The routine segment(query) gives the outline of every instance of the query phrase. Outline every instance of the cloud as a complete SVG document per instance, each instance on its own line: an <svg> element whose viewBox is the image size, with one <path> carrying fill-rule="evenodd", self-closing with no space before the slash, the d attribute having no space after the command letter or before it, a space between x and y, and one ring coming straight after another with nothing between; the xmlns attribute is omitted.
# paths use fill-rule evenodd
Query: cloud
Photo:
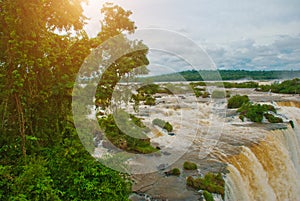
<svg viewBox="0 0 300 201"><path fill-rule="evenodd" d="M125 8L133 11L132 20L135 21L138 28L149 28L153 27L167 29L181 33L205 48L216 64L218 68L231 69L242 69L257 70L262 69L266 70L271 69L300 69L300 56L299 52L300 42L300 0L257 0L249 1L227 0L191 0L187 1L177 0L162 0L158 1L148 0L109 0L118 4ZM96 35L100 29L100 24L97 22L100 20L99 9L106 0L91 0L91 5L85 8L86 15L93 20L85 28L91 36ZM149 55L151 62L154 61L166 66L171 66L175 69L185 69L189 67L172 58L166 59L167 55ZM188 52L188 45L178 43L176 48L182 52Z"/></svg>
<svg viewBox="0 0 300 201"><path fill-rule="evenodd" d="M234 69L257 70L288 70L292 69L296 70L300 70L300 35L294 37L287 35L281 35L272 43L268 45L260 45L256 43L253 39L248 39L234 42L225 47L213 48L207 50L209 54L213 59L218 67L224 69Z"/></svg>

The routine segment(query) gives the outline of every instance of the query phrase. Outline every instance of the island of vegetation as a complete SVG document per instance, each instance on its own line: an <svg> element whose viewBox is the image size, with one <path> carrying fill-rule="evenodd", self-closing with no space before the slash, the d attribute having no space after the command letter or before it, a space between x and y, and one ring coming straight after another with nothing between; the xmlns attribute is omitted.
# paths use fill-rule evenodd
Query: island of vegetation
<svg viewBox="0 0 300 201"><path fill-rule="evenodd" d="M197 190L204 190L203 193L206 199L207 198L211 199L212 195L210 194L213 193L220 194L224 200L225 190L225 182L221 174L222 173L213 174L215 173L207 173L203 178L199 177L198 178L194 178L191 176L188 177L186 181L186 184L191 187Z"/></svg>

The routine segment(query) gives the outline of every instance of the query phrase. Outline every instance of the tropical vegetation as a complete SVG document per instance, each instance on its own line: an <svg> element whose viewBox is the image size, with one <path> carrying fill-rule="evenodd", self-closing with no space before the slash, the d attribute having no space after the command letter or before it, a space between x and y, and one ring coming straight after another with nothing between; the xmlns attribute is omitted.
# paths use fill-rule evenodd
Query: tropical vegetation
<svg viewBox="0 0 300 201"><path fill-rule="evenodd" d="M132 13L116 5L106 3L101 10L102 18L101 23L102 27L97 37L89 38L83 27L88 20L83 14L82 4L86 1L62 0L58 1L50 0L43 1L27 0L2 0L0 4L0 124L0 200L127 200L131 190L131 183L126 175L107 168L95 160L82 145L75 128L71 110L72 96L72 91L77 73L87 56L104 41L122 33L133 33L136 25L129 18ZM112 90L120 76L127 75L136 67L149 64L146 56L148 49L144 49L125 55L109 66L103 76L97 92L97 107L104 107L109 105ZM134 151L148 152L151 148L146 140L143 145L139 144L134 146ZM136 45L142 45L140 41L130 41L124 36L124 40L132 47ZM106 120L113 124L109 115ZM131 121L138 122L132 116ZM127 140L130 146L131 141Z"/></svg>

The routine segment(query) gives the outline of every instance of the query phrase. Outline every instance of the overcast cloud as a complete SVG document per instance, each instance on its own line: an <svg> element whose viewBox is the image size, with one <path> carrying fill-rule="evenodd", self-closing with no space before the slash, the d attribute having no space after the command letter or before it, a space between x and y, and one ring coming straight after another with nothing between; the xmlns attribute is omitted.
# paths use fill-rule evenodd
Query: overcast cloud
<svg viewBox="0 0 300 201"><path fill-rule="evenodd" d="M186 36L204 48L215 62L217 67L221 69L235 69L268 70L273 69L300 70L300 0L256 0L252 1L230 0L115 0L110 2L116 3L133 12L131 19L136 22L137 28L162 28L178 32ZM90 36L95 36L100 29L99 20L101 18L99 10L105 0L90 0L90 4L85 10L87 16L92 19L86 29ZM179 59L175 59L166 55L155 54L151 54L150 59L151 63L159 63L166 66L171 66L177 70L190 69Z"/></svg>

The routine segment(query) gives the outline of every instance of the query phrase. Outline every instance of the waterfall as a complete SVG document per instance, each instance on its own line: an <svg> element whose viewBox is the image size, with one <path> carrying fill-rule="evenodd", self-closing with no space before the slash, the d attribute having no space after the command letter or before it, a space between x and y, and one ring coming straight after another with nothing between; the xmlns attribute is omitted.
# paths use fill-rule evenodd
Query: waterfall
<svg viewBox="0 0 300 201"><path fill-rule="evenodd" d="M277 105L282 106L291 107L295 107L300 108L300 102L296 101L286 101L284 102L277 102Z"/></svg>
<svg viewBox="0 0 300 201"><path fill-rule="evenodd" d="M293 129L289 127L288 129L272 131L258 144L250 147L242 147L242 150L239 155L231 156L226 159L230 173L226 177L226 186L225 195L227 201L277 201L296 201L300 199L300 175L299 166L300 156L299 151L300 149L296 134Z"/></svg>
<svg viewBox="0 0 300 201"><path fill-rule="evenodd" d="M281 142L288 151L290 159L292 160L294 166L297 171L298 175L300 175L300 148L298 139L296 134L294 130L290 127L289 126L287 130L277 130L273 131L273 135Z"/></svg>

